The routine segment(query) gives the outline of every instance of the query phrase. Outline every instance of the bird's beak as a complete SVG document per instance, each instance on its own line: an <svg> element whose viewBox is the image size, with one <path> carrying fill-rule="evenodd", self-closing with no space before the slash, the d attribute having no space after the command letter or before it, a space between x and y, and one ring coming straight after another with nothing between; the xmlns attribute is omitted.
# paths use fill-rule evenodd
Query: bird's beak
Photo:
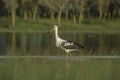
<svg viewBox="0 0 120 80"><path fill-rule="evenodd" d="M55 30L53 29L50 30L46 33L48 34L53 31Z"/></svg>
<svg viewBox="0 0 120 80"><path fill-rule="evenodd" d="M50 32L55 31L53 30L55 29L51 29L51 30L48 31Z"/></svg>

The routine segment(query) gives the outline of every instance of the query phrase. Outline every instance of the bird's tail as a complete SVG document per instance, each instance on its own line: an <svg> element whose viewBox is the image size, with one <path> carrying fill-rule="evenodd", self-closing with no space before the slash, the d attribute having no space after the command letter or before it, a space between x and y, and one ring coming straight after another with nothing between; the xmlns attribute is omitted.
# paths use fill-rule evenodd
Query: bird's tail
<svg viewBox="0 0 120 80"><path fill-rule="evenodd" d="M79 47L82 49L84 49L84 46L80 44L79 43Z"/></svg>

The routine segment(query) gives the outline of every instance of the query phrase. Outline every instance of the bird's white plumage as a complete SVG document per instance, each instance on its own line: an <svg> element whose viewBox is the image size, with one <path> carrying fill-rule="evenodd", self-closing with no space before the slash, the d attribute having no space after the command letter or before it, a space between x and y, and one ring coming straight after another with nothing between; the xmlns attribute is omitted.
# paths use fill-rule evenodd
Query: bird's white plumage
<svg viewBox="0 0 120 80"><path fill-rule="evenodd" d="M55 42L57 47L60 47L63 42L66 42L66 40L61 39L58 35L58 26L55 25L53 29L54 31L55 29L55 38L56 42Z"/></svg>
<svg viewBox="0 0 120 80"><path fill-rule="evenodd" d="M75 44L69 42L63 45L64 46L71 46Z"/></svg>
<svg viewBox="0 0 120 80"><path fill-rule="evenodd" d="M66 50L64 51L68 53L72 51L76 51L80 49L81 48L85 48L83 46L74 42L65 40L60 38L58 35L58 26L56 25L54 25L53 29L55 32L55 39L56 43L55 41L56 46L62 48L64 50Z"/></svg>

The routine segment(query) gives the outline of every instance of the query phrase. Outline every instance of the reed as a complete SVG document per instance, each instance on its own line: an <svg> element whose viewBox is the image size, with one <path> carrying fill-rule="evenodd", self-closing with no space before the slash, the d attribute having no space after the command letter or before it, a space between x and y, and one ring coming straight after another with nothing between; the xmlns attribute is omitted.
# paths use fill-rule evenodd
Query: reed
<svg viewBox="0 0 120 80"><path fill-rule="evenodd" d="M94 80L119 80L120 78L120 71L119 67L120 67L119 61L120 61L119 59L92 59L73 61L62 60L58 60L40 59L4 59L0 61L0 79L3 80L74 80Z"/></svg>

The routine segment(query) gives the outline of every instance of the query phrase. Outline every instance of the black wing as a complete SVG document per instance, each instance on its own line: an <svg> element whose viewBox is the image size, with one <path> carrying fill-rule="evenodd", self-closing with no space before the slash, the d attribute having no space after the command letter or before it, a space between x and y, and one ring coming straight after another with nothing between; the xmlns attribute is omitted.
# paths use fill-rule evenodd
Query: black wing
<svg viewBox="0 0 120 80"><path fill-rule="evenodd" d="M63 42L61 45L63 48L68 49L84 49L84 46L78 43L71 41L65 41L67 42Z"/></svg>

